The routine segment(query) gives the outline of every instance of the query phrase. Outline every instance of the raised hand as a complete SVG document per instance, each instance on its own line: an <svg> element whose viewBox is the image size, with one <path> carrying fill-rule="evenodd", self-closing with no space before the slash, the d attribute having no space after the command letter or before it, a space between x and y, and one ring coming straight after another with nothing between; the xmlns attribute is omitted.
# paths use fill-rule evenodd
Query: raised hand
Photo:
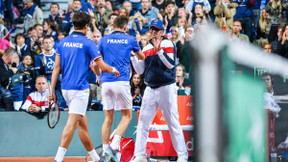
<svg viewBox="0 0 288 162"><path fill-rule="evenodd" d="M161 43L163 38L161 37L159 38L155 37L153 38L152 39L152 43L153 41L155 51L160 51L161 49Z"/></svg>

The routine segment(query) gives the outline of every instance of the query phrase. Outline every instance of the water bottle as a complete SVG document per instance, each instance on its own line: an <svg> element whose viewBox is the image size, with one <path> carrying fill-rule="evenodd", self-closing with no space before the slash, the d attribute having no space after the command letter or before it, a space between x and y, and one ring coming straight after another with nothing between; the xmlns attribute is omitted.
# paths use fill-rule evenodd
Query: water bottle
<svg viewBox="0 0 288 162"><path fill-rule="evenodd" d="M276 149L277 148L273 147L271 149L271 162L277 162L277 154Z"/></svg>

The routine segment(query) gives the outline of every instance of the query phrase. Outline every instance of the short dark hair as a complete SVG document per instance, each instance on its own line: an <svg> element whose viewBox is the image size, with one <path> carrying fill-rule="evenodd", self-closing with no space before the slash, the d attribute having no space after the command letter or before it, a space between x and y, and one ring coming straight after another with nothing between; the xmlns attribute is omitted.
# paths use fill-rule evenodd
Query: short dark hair
<svg viewBox="0 0 288 162"><path fill-rule="evenodd" d="M24 59L24 58L28 56L32 58L33 57L29 54L25 54L23 57L23 61Z"/></svg>
<svg viewBox="0 0 288 162"><path fill-rule="evenodd" d="M58 30L57 35L61 34L60 33L64 35L66 37L67 36L66 31L62 30Z"/></svg>
<svg viewBox="0 0 288 162"><path fill-rule="evenodd" d="M35 27L30 27L29 29L28 27L27 33L32 31L34 28Z"/></svg>
<svg viewBox="0 0 288 162"><path fill-rule="evenodd" d="M110 19L112 16L117 16L117 14L115 13L111 13L113 14L110 14L108 18Z"/></svg>
<svg viewBox="0 0 288 162"><path fill-rule="evenodd" d="M272 76L271 73L265 72L262 74L262 78L267 76L271 76L270 77L272 80Z"/></svg>
<svg viewBox="0 0 288 162"><path fill-rule="evenodd" d="M17 43L17 38L19 37L23 37L25 41L26 44L26 38L24 34L22 33L18 33L15 35L14 42L16 45Z"/></svg>
<svg viewBox="0 0 288 162"><path fill-rule="evenodd" d="M175 6L175 2L172 0L168 0L167 2L166 0L165 7L166 7L171 4Z"/></svg>
<svg viewBox="0 0 288 162"><path fill-rule="evenodd" d="M59 4L54 2L53 1L50 5L49 11L50 10L52 5L57 5L58 9L60 9Z"/></svg>
<svg viewBox="0 0 288 162"><path fill-rule="evenodd" d="M87 13L83 12L78 12L74 13L74 14L72 18L72 22L74 26L75 31L76 30L83 29L85 26L86 25L90 23L90 17Z"/></svg>
<svg viewBox="0 0 288 162"><path fill-rule="evenodd" d="M38 78L45 78L47 82L47 77L44 75L40 75L38 76L37 76L35 80L35 85L36 83Z"/></svg>
<svg viewBox="0 0 288 162"><path fill-rule="evenodd" d="M54 40L54 37L50 35L47 35L43 37L42 43L44 44L44 40L47 39L51 40L52 37Z"/></svg>
<svg viewBox="0 0 288 162"><path fill-rule="evenodd" d="M118 28L123 29L125 25L127 25L129 21L127 17L122 15L123 16L117 16L114 20L113 24L115 28Z"/></svg>
<svg viewBox="0 0 288 162"><path fill-rule="evenodd" d="M43 26L45 22L48 24L53 31L56 31L56 25L54 21L49 19L45 19L43 24Z"/></svg>

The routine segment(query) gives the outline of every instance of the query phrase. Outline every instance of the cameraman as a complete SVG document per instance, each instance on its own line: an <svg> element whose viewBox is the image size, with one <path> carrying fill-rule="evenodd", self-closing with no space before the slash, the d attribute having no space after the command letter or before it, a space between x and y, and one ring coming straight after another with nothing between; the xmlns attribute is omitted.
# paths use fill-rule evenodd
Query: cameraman
<svg viewBox="0 0 288 162"><path fill-rule="evenodd" d="M13 103L13 98L11 92L0 86L0 111L12 111L14 110Z"/></svg>
<svg viewBox="0 0 288 162"><path fill-rule="evenodd" d="M12 65L12 63L16 61L18 56L14 48L10 47L4 51L4 53L2 57L0 57L0 79L1 93L0 102L3 107L0 108L4 108L6 110L13 110L13 105L11 107L11 104L2 104L7 102L5 101L9 101L9 103L10 103L12 95L8 88L9 78L10 78L17 72L17 68L14 68L10 65ZM12 102L13 103L13 99Z"/></svg>
<svg viewBox="0 0 288 162"><path fill-rule="evenodd" d="M9 78L11 77L17 72L17 68L12 68L12 66L11 66L13 62L16 62L17 56L17 54L14 48L10 47L4 51L4 53L2 57L0 57L0 83L1 87L6 88L7 87L9 82Z"/></svg>

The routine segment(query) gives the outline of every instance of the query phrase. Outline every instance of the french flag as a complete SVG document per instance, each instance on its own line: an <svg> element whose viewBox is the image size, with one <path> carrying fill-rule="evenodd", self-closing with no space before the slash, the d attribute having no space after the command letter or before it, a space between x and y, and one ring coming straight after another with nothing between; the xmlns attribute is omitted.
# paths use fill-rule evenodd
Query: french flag
<svg viewBox="0 0 288 162"><path fill-rule="evenodd" d="M8 39L11 34L11 33L15 32L16 29L14 28L12 28L7 34L4 38L4 39Z"/></svg>

